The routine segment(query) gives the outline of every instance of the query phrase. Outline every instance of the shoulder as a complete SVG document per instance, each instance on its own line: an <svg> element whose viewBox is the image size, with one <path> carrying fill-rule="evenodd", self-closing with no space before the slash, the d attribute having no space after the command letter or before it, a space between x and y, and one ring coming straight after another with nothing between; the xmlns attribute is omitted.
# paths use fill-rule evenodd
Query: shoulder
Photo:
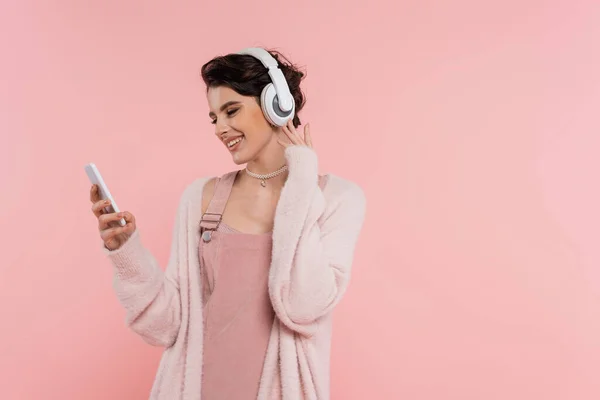
<svg viewBox="0 0 600 400"><path fill-rule="evenodd" d="M364 191L361 186L354 182L332 174L328 174L326 184L323 190L324 209L320 219L321 229L325 232L340 230L351 232L359 232L366 217L366 197Z"/></svg>
<svg viewBox="0 0 600 400"><path fill-rule="evenodd" d="M349 202L357 205L366 203L366 197L363 189L357 183L333 174L326 174L327 179L326 184L323 190L323 195L328 203L332 203Z"/></svg>
<svg viewBox="0 0 600 400"><path fill-rule="evenodd" d="M182 203L201 204L201 211L204 213L213 197L218 176L213 176L211 177L204 177L198 178L188 184L183 193L181 199ZM233 171L229 173L236 172Z"/></svg>
<svg viewBox="0 0 600 400"><path fill-rule="evenodd" d="M194 180L186 185L181 195L180 202L182 204L199 204L203 198L203 194L210 191L213 192L216 179L216 177L202 177Z"/></svg>
<svg viewBox="0 0 600 400"><path fill-rule="evenodd" d="M323 190L323 197L325 204L325 209L322 218L324 226L328 224L336 226L339 225L354 224L361 225L366 213L366 196L361 186L354 182L332 174L328 174L326 184Z"/></svg>

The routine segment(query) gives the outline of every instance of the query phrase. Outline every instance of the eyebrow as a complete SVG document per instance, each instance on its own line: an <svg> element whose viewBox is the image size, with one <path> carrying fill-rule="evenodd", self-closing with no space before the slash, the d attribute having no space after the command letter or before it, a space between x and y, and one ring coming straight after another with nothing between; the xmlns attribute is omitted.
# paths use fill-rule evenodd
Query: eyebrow
<svg viewBox="0 0 600 400"><path fill-rule="evenodd" d="M228 107L232 105L240 104L242 102L238 101L229 101L220 106L220 111L226 110L225 109ZM208 114L211 118L215 116L215 115L212 111Z"/></svg>

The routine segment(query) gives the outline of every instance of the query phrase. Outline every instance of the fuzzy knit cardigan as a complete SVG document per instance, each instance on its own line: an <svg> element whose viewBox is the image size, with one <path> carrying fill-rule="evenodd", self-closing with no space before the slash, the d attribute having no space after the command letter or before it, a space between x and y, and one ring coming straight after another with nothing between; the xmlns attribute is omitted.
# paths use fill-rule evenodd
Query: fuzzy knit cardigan
<svg viewBox="0 0 600 400"><path fill-rule="evenodd" d="M273 228L272 257L269 274L268 289L275 315L259 387L258 400L291 399L328 400L330 396L330 349L332 322L331 313L344 294L349 282L355 246L364 221L366 202L363 191L356 184L330 174L324 190L318 186L318 165L316 153L306 146L290 146L284 151L289 172L277 205ZM153 255L143 246L138 229L118 250L102 249L114 266L114 286L118 299L126 311L126 324L149 344L165 347L150 395L151 400L201 400L203 345L203 325L200 262L198 254L202 191L208 178L198 178L186 187L180 199L173 231L171 253L165 270L161 269Z"/></svg>

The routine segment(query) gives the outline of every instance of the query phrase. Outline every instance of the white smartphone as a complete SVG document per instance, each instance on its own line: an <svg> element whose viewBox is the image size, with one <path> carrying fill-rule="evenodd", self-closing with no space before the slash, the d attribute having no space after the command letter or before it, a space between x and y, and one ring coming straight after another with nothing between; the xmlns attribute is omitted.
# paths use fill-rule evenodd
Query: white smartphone
<svg viewBox="0 0 600 400"><path fill-rule="evenodd" d="M85 166L85 170L88 177L91 183L98 185L99 195L102 200L109 199L111 204L103 209L108 213L119 213L120 211L116 203L103 179L98 169L94 163L90 163ZM119 222L120 226L125 226L126 222L122 217Z"/></svg>

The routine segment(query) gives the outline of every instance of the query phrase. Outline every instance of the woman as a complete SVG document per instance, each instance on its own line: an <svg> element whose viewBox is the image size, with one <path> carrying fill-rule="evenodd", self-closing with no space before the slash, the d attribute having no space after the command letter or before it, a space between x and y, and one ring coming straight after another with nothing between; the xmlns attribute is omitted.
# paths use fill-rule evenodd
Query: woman
<svg viewBox="0 0 600 400"><path fill-rule="evenodd" d="M105 214L95 186L91 190L92 209L97 218L105 252L115 267L114 288L126 312L128 325L148 343L165 348L151 394L150 399L329 399L329 366L332 312L348 286L355 244L363 223L365 204L363 192L357 185L334 175L318 176L317 155L313 149L308 125L299 133L298 113L305 103L299 86L304 74L277 53L258 48L250 48L238 53L214 58L202 67L202 76L207 87L207 97L216 138L230 153L234 163L246 167L217 178L200 178L188 185L180 199L173 233L171 254L165 272L142 244L133 213ZM121 228L116 222L123 217L128 224Z"/></svg>

